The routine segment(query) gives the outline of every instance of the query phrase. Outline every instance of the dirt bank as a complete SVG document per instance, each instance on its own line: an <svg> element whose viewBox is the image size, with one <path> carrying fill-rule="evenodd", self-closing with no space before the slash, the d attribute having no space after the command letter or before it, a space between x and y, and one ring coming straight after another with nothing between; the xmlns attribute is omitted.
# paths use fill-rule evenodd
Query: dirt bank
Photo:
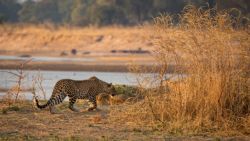
<svg viewBox="0 0 250 141"><path fill-rule="evenodd" d="M88 71L109 72L128 72L131 65L135 65L144 66L144 69L149 71L147 72L151 72L152 68L155 64L155 62L151 56L109 56L89 57L89 56L84 58L88 61L83 61L73 61L60 61L59 57L59 61L53 61L53 56L52 58L51 56L52 60L44 61L40 60L32 59L29 63L25 64L24 69L29 70L44 70L65 71ZM24 61L29 59L29 58L21 58L26 60L17 60L6 59L0 60L0 69L15 69L19 68L21 63L26 62ZM81 58L75 58L71 57L74 59L83 59ZM60 57L63 59L66 59L62 57Z"/></svg>
<svg viewBox="0 0 250 141"><path fill-rule="evenodd" d="M63 52L69 52L73 49L77 50L75 55L80 56L83 54L104 53L109 53L115 50L136 50L140 48L144 50L152 51L153 47L153 42L151 39L156 38L152 36L153 32L152 32L150 27L131 27L127 28L123 27L116 27L94 28L85 28L61 27L55 28L43 26L22 26L4 25L0 25L0 54L7 54L11 55L20 54L33 54L43 56L59 56Z"/></svg>
<svg viewBox="0 0 250 141"><path fill-rule="evenodd" d="M109 113L112 108L120 108L116 105L112 106L100 106L99 110L91 112L86 111L87 107L83 107L84 104L80 103L77 103L78 107L83 110L79 113L75 113L71 111L67 108L68 103L63 103L56 108L60 111L60 114L50 114L48 109L41 110L35 109L30 101L26 101L18 104L18 106L12 106L9 111L5 112L4 110L7 106L5 102L0 102L0 107L1 111L0 116L0 140L69 140L137 140L158 140L162 141L166 140L181 141L190 140L201 141L226 140L224 141L239 140L246 141L250 139L249 137L230 137L226 138L218 137L206 137L198 136L190 137L170 136L163 132L147 127L140 127L135 124L128 122L129 123L114 122L110 119L110 115Z"/></svg>

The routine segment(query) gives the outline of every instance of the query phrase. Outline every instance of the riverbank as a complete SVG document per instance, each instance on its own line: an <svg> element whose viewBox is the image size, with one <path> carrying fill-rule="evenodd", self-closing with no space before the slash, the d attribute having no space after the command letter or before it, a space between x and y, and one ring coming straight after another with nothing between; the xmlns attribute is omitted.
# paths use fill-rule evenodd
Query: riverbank
<svg viewBox="0 0 250 141"><path fill-rule="evenodd" d="M61 71L87 71L106 72L128 72L129 70L127 65L125 64L102 64L84 64L68 62L64 63L56 62L32 62L30 63L25 65L24 69L27 70L42 70ZM0 64L0 69L18 69L20 65L21 62L19 61L1 61Z"/></svg>
<svg viewBox="0 0 250 141"><path fill-rule="evenodd" d="M18 69L22 63L28 60L32 60L29 63L25 64L24 69L27 70L42 70L65 71L85 71L108 72L129 72L129 68L133 65L143 66L146 72L150 72L152 71L151 67L155 66L155 62L152 56L140 55L142 56L89 56L81 58L79 56L78 58L74 57L66 57L68 58L62 57L28 57L6 56L0 56L0 69Z"/></svg>
<svg viewBox="0 0 250 141"><path fill-rule="evenodd" d="M162 140L183 141L187 140L204 141L222 140L224 141L239 140L246 141L250 138L246 136L234 137L219 137L197 136L186 136L170 135L161 131L148 127L143 127L133 123L129 122L114 122L111 117L110 113L114 108L118 109L128 105L125 104L119 105L113 105L111 106L107 105L99 106L99 110L90 112L86 111L86 105L81 102L77 102L76 104L79 108L85 106L80 113L71 112L68 108L68 102L65 102L57 107L57 109L61 114L50 114L48 109L40 110L34 107L31 101L23 101L9 107L7 103L0 101L0 108L1 109L0 116L0 140L147 140Z"/></svg>
<svg viewBox="0 0 250 141"><path fill-rule="evenodd" d="M26 60L30 58L36 58L26 65L24 69L33 70L45 70L68 71L91 71L114 72L129 72L128 66L132 64L144 66L149 69L155 64L153 54L154 44L154 40L160 37L154 36L154 32L150 26L139 27L105 27L101 28L91 27L83 28L63 27L53 28L45 26L25 25L26 26L2 25L0 27L1 36L0 34L0 56L10 56L19 57L19 59L0 59L0 69L17 69L22 60Z"/></svg>
<svg viewBox="0 0 250 141"><path fill-rule="evenodd" d="M127 53L132 50L133 51L142 49L141 53L146 53L151 52L154 48L153 40L160 37L153 36L154 32L151 27L106 27L100 28L92 27L80 28L68 27L64 27L52 28L44 26L26 25L27 26L4 25L0 25L0 32L3 34L0 34L0 55L21 55L23 54L45 56L70 56L72 50L75 50L73 54L74 57L79 57L85 55L93 55L105 53L105 54L112 53L114 54L121 51Z"/></svg>

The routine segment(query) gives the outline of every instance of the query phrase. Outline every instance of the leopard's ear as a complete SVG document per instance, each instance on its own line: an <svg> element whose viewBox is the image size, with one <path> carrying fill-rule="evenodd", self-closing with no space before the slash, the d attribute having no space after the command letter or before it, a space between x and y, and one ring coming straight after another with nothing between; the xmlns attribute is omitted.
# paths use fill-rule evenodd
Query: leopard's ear
<svg viewBox="0 0 250 141"><path fill-rule="evenodd" d="M90 80L97 80L99 79L95 76L93 76L88 79Z"/></svg>

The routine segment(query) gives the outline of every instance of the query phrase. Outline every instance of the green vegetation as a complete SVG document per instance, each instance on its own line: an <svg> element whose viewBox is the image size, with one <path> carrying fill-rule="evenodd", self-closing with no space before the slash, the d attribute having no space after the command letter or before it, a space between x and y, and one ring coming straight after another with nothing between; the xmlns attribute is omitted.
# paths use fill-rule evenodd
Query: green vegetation
<svg viewBox="0 0 250 141"><path fill-rule="evenodd" d="M6 108L3 108L2 110L2 114L7 114L9 110L10 111L19 111L20 109L18 106L14 105L11 106Z"/></svg>
<svg viewBox="0 0 250 141"><path fill-rule="evenodd" d="M135 95L137 92L139 88L135 86L120 85L115 85L115 89L118 95L119 94L123 94L127 96L131 96L129 97L134 96L135 96Z"/></svg>
<svg viewBox="0 0 250 141"><path fill-rule="evenodd" d="M26 0L22 2L19 0L0 0L0 23L6 22L17 23L15 22L28 23L46 23L48 22L56 24L63 24L81 26L94 25L98 25L100 26L116 24L121 25L132 25L145 22L146 21L151 21L153 16L154 17L161 13L180 14L182 10L187 4L192 4L201 7L205 8L209 6L211 8L216 6L216 3L218 9L236 8L242 11L242 15L243 14L249 17L250 7L250 3L246 0L232 0L224 2L217 0L150 0L82 0L41 0L37 1L33 0Z"/></svg>

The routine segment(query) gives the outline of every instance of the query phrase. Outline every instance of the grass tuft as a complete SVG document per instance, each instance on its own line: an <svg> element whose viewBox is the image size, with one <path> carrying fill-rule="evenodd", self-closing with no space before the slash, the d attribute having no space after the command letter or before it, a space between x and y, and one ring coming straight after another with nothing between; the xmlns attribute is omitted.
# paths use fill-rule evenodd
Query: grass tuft
<svg viewBox="0 0 250 141"><path fill-rule="evenodd" d="M141 93L145 96L144 101L126 107L122 110L117 108L113 110L114 117L122 121L131 122L137 125L148 126L177 135L218 135L222 136L243 135L250 135L250 52L249 26L247 27L236 26L234 20L227 11L221 11L214 15L210 9L206 11L189 6L184 9L183 13L179 16L180 22L178 25L174 24L172 16L166 15L161 15L155 19L155 28L159 37L155 41L156 46L155 55L159 65L158 74L152 78L145 81L140 78L140 84L155 86L155 82L161 82L155 87L159 90L146 90ZM173 65L175 66L171 79L168 79L167 74L168 67ZM169 91L160 91L165 88Z"/></svg>

